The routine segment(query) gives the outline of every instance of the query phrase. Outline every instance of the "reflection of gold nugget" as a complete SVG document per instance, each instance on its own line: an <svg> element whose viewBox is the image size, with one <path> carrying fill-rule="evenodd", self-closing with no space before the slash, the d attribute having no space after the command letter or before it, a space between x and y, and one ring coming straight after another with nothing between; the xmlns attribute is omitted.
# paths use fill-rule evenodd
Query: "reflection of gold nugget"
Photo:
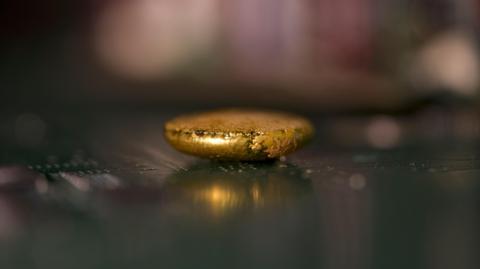
<svg viewBox="0 0 480 269"><path fill-rule="evenodd" d="M221 220L228 216L242 216L259 210L266 212L280 208L290 208L303 201L302 197L310 197L312 189L311 181L306 176L305 171L287 162L279 163L270 162L262 163L220 162L200 162L187 167L172 174L163 182L162 188L166 194L163 205L170 210L189 216L200 214L212 220Z"/></svg>
<svg viewBox="0 0 480 269"><path fill-rule="evenodd" d="M292 152L305 144L313 136L313 128L309 121L303 118L289 114L265 111L230 109L178 117L166 123L165 128L165 135L169 143L182 152L202 157L217 159L244 161L274 159Z"/></svg>

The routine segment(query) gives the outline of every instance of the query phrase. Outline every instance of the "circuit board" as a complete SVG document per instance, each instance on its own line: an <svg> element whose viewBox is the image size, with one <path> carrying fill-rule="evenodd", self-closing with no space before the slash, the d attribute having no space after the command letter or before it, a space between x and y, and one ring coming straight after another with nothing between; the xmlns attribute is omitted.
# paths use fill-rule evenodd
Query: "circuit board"
<svg viewBox="0 0 480 269"><path fill-rule="evenodd" d="M412 122L422 125L429 116L381 118L366 116L345 117L331 116L313 118L317 131L316 139L302 151L275 161L263 162L221 162L199 159L176 152L164 140L162 123L174 113L152 113L145 115L90 117L26 117L31 120L8 118L3 121L0 178L0 268L191 268L199 265L217 268L389 268L458 268L458 263L474 268L480 264L476 250L479 245L479 185L478 178L480 165L475 140L457 136L450 126L433 122L428 128L436 137L410 132L421 128L410 126ZM374 126L377 121L398 124L404 138L397 145L368 144L369 135L362 139L365 126ZM23 128L44 138L30 138Z"/></svg>

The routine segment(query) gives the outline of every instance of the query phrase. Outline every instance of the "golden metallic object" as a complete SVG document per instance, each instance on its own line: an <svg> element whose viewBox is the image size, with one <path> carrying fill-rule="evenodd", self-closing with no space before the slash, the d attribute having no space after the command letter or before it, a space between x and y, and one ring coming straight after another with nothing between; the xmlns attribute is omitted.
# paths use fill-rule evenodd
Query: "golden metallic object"
<svg viewBox="0 0 480 269"><path fill-rule="evenodd" d="M307 120L298 116L279 112L235 109L228 109L177 117L165 124L165 136L168 142L179 151L189 154L207 158L226 160L237 160L241 161L264 160L278 158L294 151L308 142L313 135L314 129L311 123Z"/></svg>

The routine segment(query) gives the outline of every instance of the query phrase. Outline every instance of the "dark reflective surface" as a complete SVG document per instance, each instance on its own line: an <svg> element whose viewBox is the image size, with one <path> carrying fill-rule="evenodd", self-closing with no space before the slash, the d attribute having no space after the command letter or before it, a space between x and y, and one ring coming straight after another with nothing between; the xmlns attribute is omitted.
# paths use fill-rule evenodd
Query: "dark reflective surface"
<svg viewBox="0 0 480 269"><path fill-rule="evenodd" d="M329 118L317 122L318 136L311 146L287 159L266 163L241 163L211 162L182 155L168 147L162 137L162 116L148 115L137 118L104 119L98 124L79 118L52 130L62 120L37 119L45 122L45 136L39 145L19 145L4 131L0 173L0 268L172 268L212 267L233 268L477 268L480 264L476 249L480 248L479 223L479 172L480 162L476 150L476 139L453 135L449 128L437 129L435 138L428 136L433 132L411 133L401 122L426 122L415 118L392 118L358 117L354 119ZM389 127L396 123L403 135L396 138L398 144L390 149L378 148L393 139L368 145L368 139L375 139L375 128ZM363 138L364 127L373 123L375 127ZM341 126L359 126L354 132Z"/></svg>
<svg viewBox="0 0 480 269"><path fill-rule="evenodd" d="M301 198L311 196L312 188L310 180L296 167L287 163L274 162L268 163L236 163L209 162L196 164L184 170L178 172L167 178L166 183L162 189L167 196L166 207L181 211L188 215L202 215L211 220L221 220L238 215L250 214L282 208L297 204Z"/></svg>

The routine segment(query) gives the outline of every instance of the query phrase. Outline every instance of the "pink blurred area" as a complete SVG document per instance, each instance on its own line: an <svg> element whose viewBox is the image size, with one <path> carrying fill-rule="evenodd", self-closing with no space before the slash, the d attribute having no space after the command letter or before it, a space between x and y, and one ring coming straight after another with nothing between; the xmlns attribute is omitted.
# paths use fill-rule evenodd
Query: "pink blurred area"
<svg viewBox="0 0 480 269"><path fill-rule="evenodd" d="M373 35L376 27L373 11L375 4L372 0L353 1L349 0L333 1L288 1L268 0L264 1L242 0L220 1L216 0L194 1L152 0L139 0L137 1L112 1L103 7L94 20L94 38L99 59L109 68L120 75L133 78L144 79L168 76L193 68L203 72L205 67L213 69L213 72L227 70L227 75L258 79L279 76L294 76L306 73L319 72L326 69L365 68L370 66L373 60Z"/></svg>

